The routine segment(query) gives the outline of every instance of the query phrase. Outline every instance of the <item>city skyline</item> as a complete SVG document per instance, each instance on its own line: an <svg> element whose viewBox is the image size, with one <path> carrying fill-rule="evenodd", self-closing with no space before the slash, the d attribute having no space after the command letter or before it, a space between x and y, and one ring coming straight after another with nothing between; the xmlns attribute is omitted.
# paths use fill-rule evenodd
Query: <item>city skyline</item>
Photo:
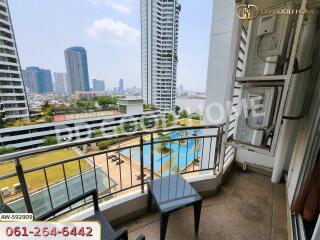
<svg viewBox="0 0 320 240"><path fill-rule="evenodd" d="M88 55L90 78L90 86L92 86L92 79L103 79L107 82L108 88L112 89L118 85L118 79L122 78L126 79L127 87L141 87L140 50L140 0L124 0L118 1L125 7L121 10L113 8L109 3L114 3L114 0L84 0L78 1L72 0L67 2L60 0L54 2L30 0L21 2L15 1L10 2L11 11L13 15L13 22L17 38L22 67L31 66L38 66L49 69L53 72L66 72L64 61L63 51L70 46L77 45L86 48ZM207 71L207 61L210 33L212 1L205 0L199 4L195 1L179 0L183 8L181 15L179 41L179 66L177 76L177 85L183 84L187 90L204 90ZM25 14L35 6L41 10L26 19ZM76 10L72 20L65 9ZM49 11L57 12L58 17L50 15ZM43 33L38 33L41 28Z"/></svg>

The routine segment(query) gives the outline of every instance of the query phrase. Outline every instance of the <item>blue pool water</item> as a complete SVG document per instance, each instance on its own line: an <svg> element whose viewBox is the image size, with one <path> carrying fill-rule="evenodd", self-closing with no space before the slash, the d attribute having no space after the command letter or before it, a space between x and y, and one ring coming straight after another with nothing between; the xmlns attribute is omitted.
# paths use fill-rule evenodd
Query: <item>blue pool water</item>
<svg viewBox="0 0 320 240"><path fill-rule="evenodd" d="M52 200L53 207L56 207L68 201L67 188L68 189L70 200L96 187L95 180L94 171L90 170L82 175L83 181L83 188L82 190L81 178L79 175L74 177L67 180L67 187L64 182L53 185L49 187ZM51 206L50 201L49 194L47 189L32 193L30 197L35 217L39 216L51 210ZM107 175L99 168L96 168L97 180L97 184L99 193L102 193L108 190L109 186L108 179ZM26 209L23 198L22 198L8 204L14 212L26 212ZM111 178L110 186L111 188L117 184Z"/></svg>
<svg viewBox="0 0 320 240"><path fill-rule="evenodd" d="M167 143L167 147L171 148L171 153L165 154L156 150L161 148L159 143L154 145L154 172L161 175L161 166L170 165L169 161L171 160L171 168L166 170L162 169L162 175L169 175L170 172L179 170L180 171L184 170L196 157L200 158L202 149L202 139L189 139L188 141L184 141L184 143L180 143L180 147L178 141L172 141L170 147L170 142ZM145 145L143 151L144 160L144 164L147 168L151 168L151 145ZM140 148L131 148L131 158L137 161L140 161ZM179 133L175 132L170 133L171 139L178 139L182 137ZM130 157L130 149L126 149L120 152L127 157ZM188 131L188 136L194 134L194 131ZM154 141L159 141L159 139L155 138ZM195 133L199 135L200 131Z"/></svg>

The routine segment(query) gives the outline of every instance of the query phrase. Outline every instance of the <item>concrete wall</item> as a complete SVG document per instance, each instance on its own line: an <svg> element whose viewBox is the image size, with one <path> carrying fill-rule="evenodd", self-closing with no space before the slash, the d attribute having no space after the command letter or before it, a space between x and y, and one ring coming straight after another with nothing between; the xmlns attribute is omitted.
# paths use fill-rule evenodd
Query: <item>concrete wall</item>
<svg viewBox="0 0 320 240"><path fill-rule="evenodd" d="M143 105L141 104L137 105L127 105L126 107L127 111L126 114L130 115L141 114L143 113Z"/></svg>

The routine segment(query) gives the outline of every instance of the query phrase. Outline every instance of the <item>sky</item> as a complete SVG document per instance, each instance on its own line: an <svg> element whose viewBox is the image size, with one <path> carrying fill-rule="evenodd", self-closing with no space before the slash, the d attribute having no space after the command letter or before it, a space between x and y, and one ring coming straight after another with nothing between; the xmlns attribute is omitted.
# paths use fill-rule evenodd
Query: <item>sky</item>
<svg viewBox="0 0 320 240"><path fill-rule="evenodd" d="M82 46L87 50L90 79L98 79L105 80L108 89L112 89L117 85L120 78L124 79L126 87L141 87L140 32L140 0L8 0L21 64L23 68L30 66L38 66L42 68L49 69L53 72L66 72L64 56L64 49L73 46ZM182 84L185 89L201 91L205 90L206 82L211 24L212 0L201 0L201 5L198 0L178 0L182 7L179 26L180 27L178 53L179 60L177 74L177 85Z"/></svg>

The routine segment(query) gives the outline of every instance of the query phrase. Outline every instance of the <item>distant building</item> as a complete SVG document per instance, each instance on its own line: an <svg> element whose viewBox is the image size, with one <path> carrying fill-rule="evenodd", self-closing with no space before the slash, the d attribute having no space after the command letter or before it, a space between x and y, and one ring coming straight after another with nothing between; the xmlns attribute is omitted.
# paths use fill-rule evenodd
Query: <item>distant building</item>
<svg viewBox="0 0 320 240"><path fill-rule="evenodd" d="M41 93L43 92L44 93L53 92L53 84L51 72L50 70L42 69L41 70L41 75L40 73L41 78L43 81L43 88L40 89Z"/></svg>
<svg viewBox="0 0 320 240"><path fill-rule="evenodd" d="M79 138L86 138L91 136L91 130L94 131L100 129L106 134L112 134L117 127L121 124L128 123L135 124L140 122L144 118L151 118L156 120L161 118L161 114L155 110L154 112L150 112L131 115L122 115L116 112L116 115L91 117L93 118L73 119L42 124L37 124L28 126L14 127L0 129L0 148L10 146L14 147L20 150L27 149L33 149L37 147L43 146L44 139L48 136L53 136L57 137L59 141L65 142L78 139Z"/></svg>
<svg viewBox="0 0 320 240"><path fill-rule="evenodd" d="M72 47L65 50L65 58L67 73L67 91L69 95L73 95L76 91L90 91L89 82L89 78L87 58L87 54L85 49L81 47Z"/></svg>
<svg viewBox="0 0 320 240"><path fill-rule="evenodd" d="M63 73L54 72L54 91L57 93L62 94L66 93L66 75L67 74Z"/></svg>
<svg viewBox="0 0 320 240"><path fill-rule="evenodd" d="M140 97L125 97L127 98L122 98L118 99L117 103L119 107L119 111L125 114L132 115L138 114L142 114L143 112L143 99Z"/></svg>
<svg viewBox="0 0 320 240"><path fill-rule="evenodd" d="M179 85L178 91L178 95L183 95L185 93L184 86L183 85Z"/></svg>
<svg viewBox="0 0 320 240"><path fill-rule="evenodd" d="M42 69L38 67L27 67L23 72L23 78L26 85L31 93L37 93L42 94L46 93L53 92L53 84L52 80L51 71L50 70Z"/></svg>
<svg viewBox="0 0 320 240"><path fill-rule="evenodd" d="M29 71L25 71L27 70L22 69L22 77L26 90L27 93L38 93L37 75L35 72Z"/></svg>
<svg viewBox="0 0 320 240"><path fill-rule="evenodd" d="M124 93L124 80L122 79L119 80L118 91L120 93Z"/></svg>
<svg viewBox="0 0 320 240"><path fill-rule="evenodd" d="M20 64L11 19L8 3L7 1L1 1L1 17L0 30L1 32L0 37L1 47L0 51L1 67L0 73L1 77L0 82L0 119L7 120L13 120L21 118L28 118L29 114L27 101L24 84L22 80Z"/></svg>
<svg viewBox="0 0 320 240"><path fill-rule="evenodd" d="M141 66L142 80L142 94L145 103L156 105L160 110L165 112L174 110L176 105L175 103L176 95L176 78L178 58L178 41L179 19L179 15L181 7L177 0L164 1L162 0L140 0L141 10L141 57L142 62Z"/></svg>
<svg viewBox="0 0 320 240"><path fill-rule="evenodd" d="M101 80L93 79L92 84L93 82L93 91L102 92L104 92L106 88L105 87L105 81Z"/></svg>
<svg viewBox="0 0 320 240"><path fill-rule="evenodd" d="M135 95L133 96L141 95L141 89L136 87L136 86L131 87L133 88L127 88L126 90L129 95Z"/></svg>

